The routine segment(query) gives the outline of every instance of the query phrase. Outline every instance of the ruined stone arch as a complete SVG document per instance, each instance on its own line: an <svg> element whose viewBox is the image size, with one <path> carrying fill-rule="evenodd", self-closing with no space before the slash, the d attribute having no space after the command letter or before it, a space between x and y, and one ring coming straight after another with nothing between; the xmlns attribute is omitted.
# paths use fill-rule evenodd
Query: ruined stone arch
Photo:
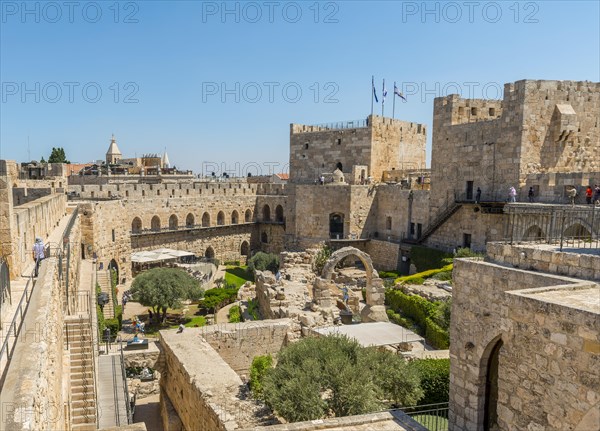
<svg viewBox="0 0 600 431"><path fill-rule="evenodd" d="M225 223L225 216L223 211L219 211L217 215L217 225L224 225Z"/></svg>
<svg viewBox="0 0 600 431"><path fill-rule="evenodd" d="M248 208L245 212L245 222L248 223L252 222L252 211L249 209Z"/></svg>
<svg viewBox="0 0 600 431"><path fill-rule="evenodd" d="M270 212L271 214L270 206L267 204L266 203L263 207L262 211L263 221L271 221L271 217Z"/></svg>
<svg viewBox="0 0 600 431"><path fill-rule="evenodd" d="M368 254L354 247L344 247L334 252L327 261L324 266L322 272L322 278L326 280L331 280L336 265L349 256L355 256L362 262L365 267L367 282L367 290L371 285L374 278L379 278L377 271L374 269L372 261Z"/></svg>
<svg viewBox="0 0 600 431"><path fill-rule="evenodd" d="M202 218L202 227L210 227L210 215L208 212L204 212Z"/></svg>
<svg viewBox="0 0 600 431"><path fill-rule="evenodd" d="M576 222L572 224L564 230L563 236L566 238L583 239L587 239L591 238L591 231L583 220Z"/></svg>
<svg viewBox="0 0 600 431"><path fill-rule="evenodd" d="M238 224L239 222L239 214L237 210L234 210L231 215L231 224Z"/></svg>
<svg viewBox="0 0 600 431"><path fill-rule="evenodd" d="M173 214L169 217L169 229L176 230L178 227L178 219L177 215Z"/></svg>
<svg viewBox="0 0 600 431"><path fill-rule="evenodd" d="M194 214L190 213L188 213L188 214L186 217L186 227L190 228L194 226L195 224L195 219Z"/></svg>
<svg viewBox="0 0 600 431"><path fill-rule="evenodd" d="M140 218L139 217L135 217L132 221L132 223L131 227L132 233L140 233L142 230L142 222Z"/></svg>
<svg viewBox="0 0 600 431"><path fill-rule="evenodd" d="M282 206L278 204L275 210L275 220L280 223L283 223L284 221L284 211Z"/></svg>
<svg viewBox="0 0 600 431"><path fill-rule="evenodd" d="M161 228L161 223L160 218L156 215L152 217L151 222L151 230L156 231L160 230Z"/></svg>
<svg viewBox="0 0 600 431"><path fill-rule="evenodd" d="M522 239L524 241L530 241L541 240L545 238L544 232L543 232L542 228L537 225L534 224L527 228L524 233Z"/></svg>

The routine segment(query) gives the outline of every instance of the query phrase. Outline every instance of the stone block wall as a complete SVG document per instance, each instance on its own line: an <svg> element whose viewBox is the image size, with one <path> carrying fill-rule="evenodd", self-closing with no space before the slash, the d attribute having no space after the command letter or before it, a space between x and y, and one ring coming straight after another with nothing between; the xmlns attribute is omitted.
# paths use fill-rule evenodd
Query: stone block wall
<svg viewBox="0 0 600 431"><path fill-rule="evenodd" d="M64 347L63 328L63 296L57 270L57 258L51 256L42 262L38 278L18 337L10 366L0 396L2 423L2 430L46 430L69 429L69 418L65 416L69 402L68 385L68 375L63 374Z"/></svg>
<svg viewBox="0 0 600 431"><path fill-rule="evenodd" d="M394 271L399 268L401 253L399 244L391 242L374 240L373 239L367 243L366 251L370 256L373 262L374 267L379 270Z"/></svg>
<svg viewBox="0 0 600 431"><path fill-rule="evenodd" d="M288 342L288 333L292 327L292 322L288 319L279 319L237 323L229 323L206 326L201 328L200 336L210 344L224 361L239 375L249 376L249 371L254 357L261 355L276 355Z"/></svg>
<svg viewBox="0 0 600 431"><path fill-rule="evenodd" d="M489 375L488 366L494 347L501 341L498 357L497 399L488 401L496 406L497 419L492 419L500 430L562 429L587 429L576 427L588 419L600 401L598 364L600 360L600 322L598 305L572 298L593 298L600 294L598 285L558 276L509 268L480 261L459 259L455 261L451 330L451 347L450 430L482 429L486 411L486 382Z"/></svg>
<svg viewBox="0 0 600 431"><path fill-rule="evenodd" d="M492 242L487 244L486 254L491 261L501 264L507 264L518 268L527 269L571 277L596 281L600 281L600 256L589 253L559 252L550 247L544 248L534 244L512 245Z"/></svg>

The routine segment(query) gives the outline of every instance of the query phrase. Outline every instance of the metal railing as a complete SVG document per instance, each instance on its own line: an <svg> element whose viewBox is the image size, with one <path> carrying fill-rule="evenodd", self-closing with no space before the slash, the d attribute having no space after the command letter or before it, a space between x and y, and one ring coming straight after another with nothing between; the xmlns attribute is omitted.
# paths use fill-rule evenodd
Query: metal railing
<svg viewBox="0 0 600 431"><path fill-rule="evenodd" d="M570 248L600 250L600 208L594 205L584 206L555 206L527 204L528 205L509 205L505 207L506 218L504 241L511 244L524 242L528 242L558 245L561 252L566 247Z"/></svg>
<svg viewBox="0 0 600 431"><path fill-rule="evenodd" d="M358 119L360 120L342 121L334 122L311 125L308 125L314 127L324 130L338 130L347 129L362 128L369 127L368 120L366 119Z"/></svg>
<svg viewBox="0 0 600 431"><path fill-rule="evenodd" d="M131 407L128 388L127 381L124 356L123 349L123 342L120 338L119 342L120 346L120 354L121 366L123 381L123 386L125 398L127 415L128 424L133 423L133 413Z"/></svg>
<svg viewBox="0 0 600 431"><path fill-rule="evenodd" d="M11 360L14 349L18 341L18 336L20 332L33 290L35 286L33 279L33 271L29 277L22 295L16 309L12 320L6 331L6 334L0 350L0 364L6 354L6 361L0 373L0 391L2 389L6 375L5 375ZM11 347L10 343L10 337L15 338Z"/></svg>
<svg viewBox="0 0 600 431"><path fill-rule="evenodd" d="M449 402L445 403L431 404L418 406L404 407L401 410L409 416L431 431L448 431L448 422Z"/></svg>
<svg viewBox="0 0 600 431"><path fill-rule="evenodd" d="M1 256L0 259L0 331L3 325L2 316L2 308L4 304L7 300L12 306L12 296L10 284L10 276L8 264Z"/></svg>

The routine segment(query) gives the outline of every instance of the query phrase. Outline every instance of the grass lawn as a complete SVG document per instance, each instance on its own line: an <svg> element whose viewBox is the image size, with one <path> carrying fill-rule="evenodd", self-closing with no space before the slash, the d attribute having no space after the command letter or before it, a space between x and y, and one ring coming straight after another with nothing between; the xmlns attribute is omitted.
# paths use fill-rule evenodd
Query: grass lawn
<svg viewBox="0 0 600 431"><path fill-rule="evenodd" d="M179 328L179 323L175 323L169 316L174 316L181 315L182 309L169 309L167 311L167 319L164 323L158 324L153 321L145 326L145 331L146 335L156 335L161 330ZM205 317L198 314L199 310L198 304L190 304L184 318L183 322L186 327L204 326L206 323ZM142 320L147 321L149 315L138 315Z"/></svg>
<svg viewBox="0 0 600 431"><path fill-rule="evenodd" d="M427 270L440 268L446 265L443 261L444 258L453 257L452 253L448 253L426 247L416 245L411 247L410 257L412 262L415 266L418 272L422 272Z"/></svg>
<svg viewBox="0 0 600 431"><path fill-rule="evenodd" d="M433 415L423 414L418 414L411 417L431 431L448 431L448 418Z"/></svg>
<svg viewBox="0 0 600 431"><path fill-rule="evenodd" d="M245 282L249 281L253 282L254 280L253 274L248 270L247 266L228 266L225 271L225 282L229 284L233 284L237 288L241 287Z"/></svg>

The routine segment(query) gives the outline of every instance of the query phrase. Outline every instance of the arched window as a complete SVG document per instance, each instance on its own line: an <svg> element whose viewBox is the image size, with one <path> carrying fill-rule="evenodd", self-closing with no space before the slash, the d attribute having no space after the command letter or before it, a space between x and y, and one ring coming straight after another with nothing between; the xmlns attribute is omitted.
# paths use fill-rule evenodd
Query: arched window
<svg viewBox="0 0 600 431"><path fill-rule="evenodd" d="M271 221L270 210L270 209L269 205L264 205L262 213L263 213L263 221Z"/></svg>
<svg viewBox="0 0 600 431"><path fill-rule="evenodd" d="M159 217L157 216L153 216L153 217L151 220L151 230L155 231L159 231L161 227L161 222Z"/></svg>
<svg viewBox="0 0 600 431"><path fill-rule="evenodd" d="M249 254L249 245L248 241L243 241L240 247L240 254L243 256L248 256Z"/></svg>
<svg viewBox="0 0 600 431"><path fill-rule="evenodd" d="M238 224L239 222L239 215L236 209L232 212L231 219L231 224Z"/></svg>
<svg viewBox="0 0 600 431"><path fill-rule="evenodd" d="M202 226L205 227L209 227L210 225L210 214L207 212L205 212L202 217Z"/></svg>
<svg viewBox="0 0 600 431"><path fill-rule="evenodd" d="M276 221L280 223L283 223L284 221L284 215L283 208L281 205L277 205L276 210Z"/></svg>
<svg viewBox="0 0 600 431"><path fill-rule="evenodd" d="M206 249L205 253L205 257L210 259L214 259L215 255L215 253L214 249L210 246Z"/></svg>
<svg viewBox="0 0 600 431"><path fill-rule="evenodd" d="M178 229L178 219L176 215L174 214L172 214L169 219L169 229L174 230Z"/></svg>
<svg viewBox="0 0 600 431"><path fill-rule="evenodd" d="M139 217L135 217L132 222L132 232L135 233L140 233L142 230L142 222L140 218Z"/></svg>
<svg viewBox="0 0 600 431"><path fill-rule="evenodd" d="M268 244L268 236L266 232L262 232L261 235L261 242L266 244L267 242Z"/></svg>
<svg viewBox="0 0 600 431"><path fill-rule="evenodd" d="M190 228L194 226L195 222L195 218L193 214L191 213L189 213L186 218L186 227Z"/></svg>
<svg viewBox="0 0 600 431"><path fill-rule="evenodd" d="M248 208L245 212L245 221L246 223L250 223L252 220L252 211L249 209Z"/></svg>
<svg viewBox="0 0 600 431"><path fill-rule="evenodd" d="M391 230L392 228L392 218L388 216L386 219L386 228L387 230Z"/></svg>
<svg viewBox="0 0 600 431"><path fill-rule="evenodd" d="M220 210L217 216L217 225L224 225L225 223L225 216L223 212L221 211Z"/></svg>

